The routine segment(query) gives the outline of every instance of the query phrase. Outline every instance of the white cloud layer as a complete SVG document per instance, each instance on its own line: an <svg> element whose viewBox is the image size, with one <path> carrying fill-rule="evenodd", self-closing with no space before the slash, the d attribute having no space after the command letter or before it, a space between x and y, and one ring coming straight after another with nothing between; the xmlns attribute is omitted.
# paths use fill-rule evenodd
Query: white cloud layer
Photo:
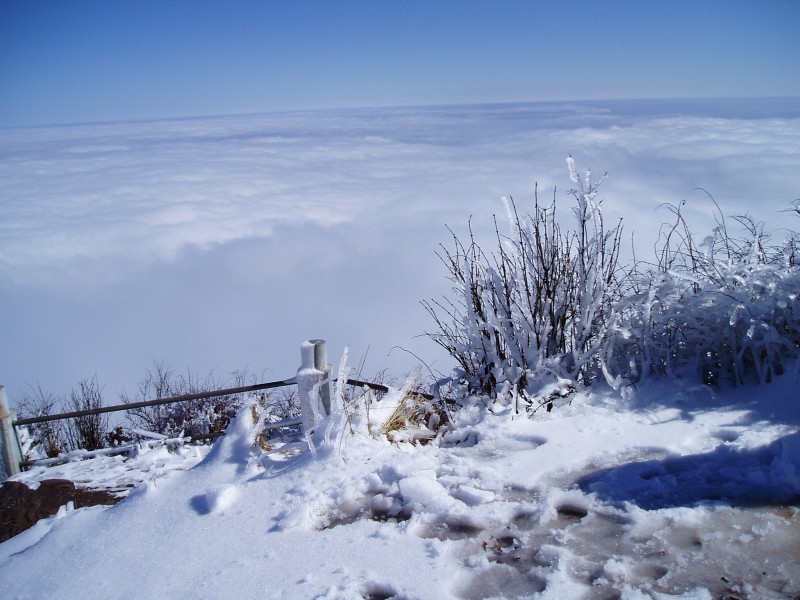
<svg viewBox="0 0 800 600"><path fill-rule="evenodd" d="M353 110L48 128L0 130L0 299L6 324L0 359L0 379L14 396L36 381L55 391L66 391L79 380L97 373L112 401L121 388L131 389L153 360L164 359L175 367L222 374L246 366L259 377L282 378L295 372L299 342L312 336L329 338L333 360L345 344L357 358L370 348L366 373L386 368L398 376L416 362L407 352L388 349L400 344L446 371L450 365L432 343L416 337L432 325L418 302L447 291L443 270L434 254L438 243L447 241L446 223L463 232L471 214L478 237L489 239L492 214L503 212L499 197L512 194L523 211L538 180L540 196L551 197L554 185L566 218L568 179L563 159L571 152L580 168L610 173L601 190L609 218L624 217L626 232L635 232L639 254L649 251L665 213L656 211L659 204L687 199L689 215L699 232L711 228L713 204L696 187L706 188L728 213L748 212L774 227L786 226L784 210L799 194L796 175L800 160L800 109L792 102L726 103L616 103Z"/></svg>

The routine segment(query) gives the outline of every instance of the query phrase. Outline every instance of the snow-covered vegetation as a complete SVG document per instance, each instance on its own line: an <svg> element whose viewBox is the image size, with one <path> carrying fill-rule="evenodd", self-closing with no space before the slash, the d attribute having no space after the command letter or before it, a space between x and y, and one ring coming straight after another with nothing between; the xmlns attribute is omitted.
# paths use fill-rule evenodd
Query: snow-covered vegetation
<svg viewBox="0 0 800 600"><path fill-rule="evenodd" d="M205 399L134 409L126 412L132 428L141 429L170 437L211 435L224 431L230 420L242 406L243 397L235 394ZM218 389L245 385L246 373L234 373L230 384L221 382L211 374L202 381L190 372L185 376L178 374L171 368L162 362L157 362L139 382L136 392L133 396L123 392L121 399L125 404L163 398L168 398Z"/></svg>
<svg viewBox="0 0 800 600"><path fill-rule="evenodd" d="M769 382L777 375L793 368L800 353L800 265L797 260L800 249L800 236L789 228L776 233L777 240L753 216L740 214L728 219L720 210L714 231L700 238L694 235L682 214L680 206L668 206L676 221L665 228L657 246L657 264L643 273L637 273L631 293L619 307L620 321L611 332L603 360L613 382L638 381L651 375L678 373L702 379L703 383L719 386ZM796 203L786 213L800 216L800 206Z"/></svg>
<svg viewBox="0 0 800 600"><path fill-rule="evenodd" d="M571 156L567 160L572 183L574 229L565 232L557 220L555 195L551 204L542 206L536 192L532 214L521 217L513 200L505 199L509 222L509 233L497 233L497 248L489 254L471 237L466 244L454 235L453 250L443 247L442 259L454 284L453 298L424 303L439 328L430 337L447 350L460 366L448 383L455 383L459 400L483 396L532 411L544 406L551 411L555 399L567 397L579 386L603 379L614 388L633 385L652 376L682 376L716 386L764 383L794 367L800 353L800 267L797 263L800 239L795 231L782 232L784 239L775 246L761 224L748 214L728 218L719 210L715 229L699 241L679 207L667 206L675 221L663 227L653 260L623 266L619 259L623 223L608 228L604 221L597 188L603 179L593 181L591 171L580 177ZM729 229L729 220L740 226L741 232Z"/></svg>
<svg viewBox="0 0 800 600"><path fill-rule="evenodd" d="M24 460L28 461L82 454L78 450L85 451L121 446L144 439L191 438L198 440L212 439L222 433L246 400L244 395L233 393L182 402L135 408L124 411L123 418L109 419L108 414L93 415L48 421L27 425L20 428L23 438L21 447ZM140 381L134 394L120 393L118 405L169 398L218 390L224 388L248 385L248 374L242 371L233 373L230 379L223 381L211 374L201 379L188 370L184 377L163 362L156 362ZM108 405L104 400L103 390L96 377L83 381L66 396L43 390L40 385L31 389L18 400L18 418L51 416L66 412L99 408ZM286 389L273 389L258 396L261 405L268 408L271 422L297 417L300 412L295 391Z"/></svg>
<svg viewBox="0 0 800 600"><path fill-rule="evenodd" d="M591 173L579 179L571 156L568 162L572 179L581 188L571 192L578 204L572 209L578 225L575 230L564 232L556 219L556 200L548 206L540 206L537 190L533 214L521 218L512 199L506 199L510 232L504 235L497 231L497 252L488 255L472 238L467 246L454 236L455 250L445 250L443 258L454 284L455 300L425 304L440 329L430 337L448 351L461 367L454 378L464 386L463 395L483 395L519 398L529 404L546 390L563 395L578 382L588 383L596 378L596 368L606 332L613 324L617 303L623 284L617 269L621 231L619 226L606 231L596 197L598 182L591 181Z"/></svg>

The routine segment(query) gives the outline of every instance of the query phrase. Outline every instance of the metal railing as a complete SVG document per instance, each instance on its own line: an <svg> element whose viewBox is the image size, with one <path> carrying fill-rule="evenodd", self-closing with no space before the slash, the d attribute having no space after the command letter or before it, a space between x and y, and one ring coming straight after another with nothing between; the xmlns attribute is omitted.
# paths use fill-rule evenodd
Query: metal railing
<svg viewBox="0 0 800 600"><path fill-rule="evenodd" d="M131 410L148 407L190 401L262 390L287 386L296 384L296 378L224 389L187 394L166 398L160 398L146 401L126 403L109 406L28 418L16 419L11 423L14 427L57 420L82 417L106 413Z"/></svg>
<svg viewBox="0 0 800 600"><path fill-rule="evenodd" d="M149 407L271 389L298 384L302 417L269 424L268 429L293 425L303 425L304 429L313 428L313 416L314 410L310 409L312 388L318 387L319 401L325 412L329 412L331 391L328 387L334 380L330 378L331 366L326 364L325 340L312 340L305 343L301 349L302 364L297 376L288 379L162 398L48 415L17 419L15 414L8 409L4 387L0 384L0 442L3 460L0 467L5 467L5 473L0 473L0 482L7 477L35 464L57 464L58 457L33 461L23 461L16 427L53 421ZM117 447L79 453L76 457L89 458L95 455L119 454L130 450L132 446ZM346 383L354 386L365 387L385 394L390 388L382 384L347 378ZM435 399L433 395L417 392L429 400ZM178 438L167 441L178 442Z"/></svg>

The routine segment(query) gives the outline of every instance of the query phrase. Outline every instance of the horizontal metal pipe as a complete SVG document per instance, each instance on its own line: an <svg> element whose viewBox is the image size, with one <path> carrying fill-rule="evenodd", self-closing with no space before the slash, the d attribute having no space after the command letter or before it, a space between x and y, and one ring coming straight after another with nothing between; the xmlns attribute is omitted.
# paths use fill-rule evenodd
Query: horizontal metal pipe
<svg viewBox="0 0 800 600"><path fill-rule="evenodd" d="M384 392L388 392L390 388L384 385L370 382L353 379L347 379L346 382L348 384L358 386L364 386L377 391ZM435 398L433 395L421 392L413 392L418 395L429 400L433 400Z"/></svg>
<svg viewBox="0 0 800 600"><path fill-rule="evenodd" d="M13 426L19 426L72 418L122 411L181 402L262 390L288 386L296 383L296 378L212 391L188 394L167 398L83 410L13 420ZM371 389L382 392L389 392L389 387L384 385L355 379L347 379L347 384L359 386L365 386ZM430 400L435 399L432 395L418 392L419 395Z"/></svg>
<svg viewBox="0 0 800 600"><path fill-rule="evenodd" d="M18 426L46 422L56 420L81 417L119 411L123 411L180 402L261 390L287 386L296 384L295 378L284 380L212 391L188 394L167 398L110 406L35 417L13 420L13 426Z"/></svg>

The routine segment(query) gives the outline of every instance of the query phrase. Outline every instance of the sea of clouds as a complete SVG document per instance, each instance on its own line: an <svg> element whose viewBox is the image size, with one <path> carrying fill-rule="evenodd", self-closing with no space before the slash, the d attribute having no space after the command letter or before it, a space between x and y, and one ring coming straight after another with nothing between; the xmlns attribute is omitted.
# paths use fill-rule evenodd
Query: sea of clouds
<svg viewBox="0 0 800 600"><path fill-rule="evenodd" d="M667 212L659 205L687 200L685 213L700 234L714 227L714 205L701 186L729 213L750 213L781 236L780 227L800 228L800 219L783 212L800 194L800 100L611 102L367 109L0 130L0 305L3 317L0 377L12 400L34 384L59 394L96 373L110 404L124 388L130 392L155 360L205 376L211 369L223 382L231 371L246 369L259 381L292 377L299 363L299 343L308 338L327 338L332 363L348 345L353 364L369 377L384 369L392 376L402 376L424 360L433 371L448 372L452 365L441 350L422 335L434 325L419 301L442 296L450 288L435 250L450 239L446 224L463 236L470 218L477 238L491 248L493 214L504 214L500 196L511 195L524 212L538 183L539 199L557 198L565 223L569 222L569 179L564 157L572 153L579 169L610 173L600 190L609 224L622 217L628 242L633 234L638 258L648 258Z"/></svg>

